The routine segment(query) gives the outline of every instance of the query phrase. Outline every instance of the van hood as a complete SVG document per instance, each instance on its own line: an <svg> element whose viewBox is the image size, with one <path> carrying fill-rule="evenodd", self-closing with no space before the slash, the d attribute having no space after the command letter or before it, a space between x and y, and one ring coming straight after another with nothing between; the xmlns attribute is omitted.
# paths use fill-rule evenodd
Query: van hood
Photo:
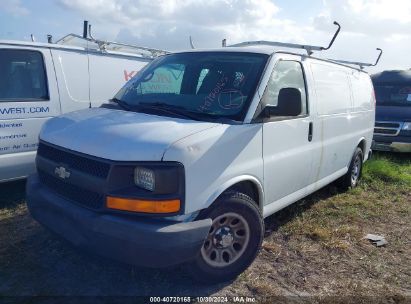
<svg viewBox="0 0 411 304"><path fill-rule="evenodd" d="M168 147L175 142L188 136L219 125L215 123L203 122L125 111L100 108L93 108L70 113L51 119L44 125L40 134L40 140L75 151L102 158L117 161L160 161Z"/></svg>
<svg viewBox="0 0 411 304"><path fill-rule="evenodd" d="M411 121L411 106L378 106L377 104L376 111L376 121L399 121L397 122Z"/></svg>

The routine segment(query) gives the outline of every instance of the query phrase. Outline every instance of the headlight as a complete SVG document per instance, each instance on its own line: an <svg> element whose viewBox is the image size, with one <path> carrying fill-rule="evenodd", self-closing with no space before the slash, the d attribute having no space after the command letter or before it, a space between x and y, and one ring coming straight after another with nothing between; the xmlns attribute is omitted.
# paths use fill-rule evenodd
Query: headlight
<svg viewBox="0 0 411 304"><path fill-rule="evenodd" d="M149 213L167 216L171 216L184 214L185 208L185 172L184 167L181 163L166 161L150 162L140 162L114 165L111 169L109 179L110 189L106 199L106 207L109 209L115 209L123 211L143 213Z"/></svg>
<svg viewBox="0 0 411 304"><path fill-rule="evenodd" d="M155 187L155 175L154 171L146 168L140 167L136 167L134 171L134 181L136 185L142 188L150 191L154 191Z"/></svg>
<svg viewBox="0 0 411 304"><path fill-rule="evenodd" d="M411 131L411 122L405 122L403 125L402 130Z"/></svg>

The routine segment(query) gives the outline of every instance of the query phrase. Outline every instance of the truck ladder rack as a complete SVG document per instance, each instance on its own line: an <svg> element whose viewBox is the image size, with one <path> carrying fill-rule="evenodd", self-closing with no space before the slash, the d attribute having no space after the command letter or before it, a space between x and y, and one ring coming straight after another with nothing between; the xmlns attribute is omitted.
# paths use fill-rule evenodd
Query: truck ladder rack
<svg viewBox="0 0 411 304"><path fill-rule="evenodd" d="M330 49L339 33L341 29L341 27L339 23L335 21L334 20L333 24L338 27L335 33L328 46L327 47L308 45L289 43L280 42L272 41L248 41L235 44L231 45L226 45L226 40L225 38L222 42L222 46L225 47L234 47L255 46L262 46L260 45L269 46L274 46L290 48L298 49L302 49L306 51L309 56L313 54L313 51L322 51Z"/></svg>
<svg viewBox="0 0 411 304"><path fill-rule="evenodd" d="M376 63L368 63L349 61L341 60L327 59L329 60L338 63L352 65L357 65L361 68L359 69L363 69L366 67L376 66L378 63L381 57L383 52L382 49L378 48L375 50L379 51L379 54L375 62Z"/></svg>

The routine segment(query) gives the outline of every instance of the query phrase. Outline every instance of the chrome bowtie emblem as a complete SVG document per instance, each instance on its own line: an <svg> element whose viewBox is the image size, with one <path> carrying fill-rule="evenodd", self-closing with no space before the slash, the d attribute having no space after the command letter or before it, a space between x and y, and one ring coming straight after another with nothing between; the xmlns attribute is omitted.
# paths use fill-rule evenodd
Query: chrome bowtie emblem
<svg viewBox="0 0 411 304"><path fill-rule="evenodd" d="M70 177L71 173L66 168L61 166L62 167L56 167L54 173L59 177L62 179L65 179Z"/></svg>

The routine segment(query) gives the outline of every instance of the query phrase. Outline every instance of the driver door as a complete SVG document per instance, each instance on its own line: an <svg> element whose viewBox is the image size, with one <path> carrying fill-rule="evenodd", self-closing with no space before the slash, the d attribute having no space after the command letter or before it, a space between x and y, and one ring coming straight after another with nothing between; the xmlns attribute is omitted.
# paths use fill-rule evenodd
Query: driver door
<svg viewBox="0 0 411 304"><path fill-rule="evenodd" d="M279 93L282 88L296 88L300 90L302 103L302 111L300 115L296 116L281 116L281 112L266 120L263 125L263 150L264 172L264 184L266 200L266 204L274 203L269 209L274 212L304 196L307 192L305 188L310 184L310 180L312 159L312 149L310 133L312 130L312 121L309 110L304 71L303 67L297 56L289 56L289 57L281 59L275 65L261 101L263 107L266 105L276 106L278 103L278 97Z"/></svg>

